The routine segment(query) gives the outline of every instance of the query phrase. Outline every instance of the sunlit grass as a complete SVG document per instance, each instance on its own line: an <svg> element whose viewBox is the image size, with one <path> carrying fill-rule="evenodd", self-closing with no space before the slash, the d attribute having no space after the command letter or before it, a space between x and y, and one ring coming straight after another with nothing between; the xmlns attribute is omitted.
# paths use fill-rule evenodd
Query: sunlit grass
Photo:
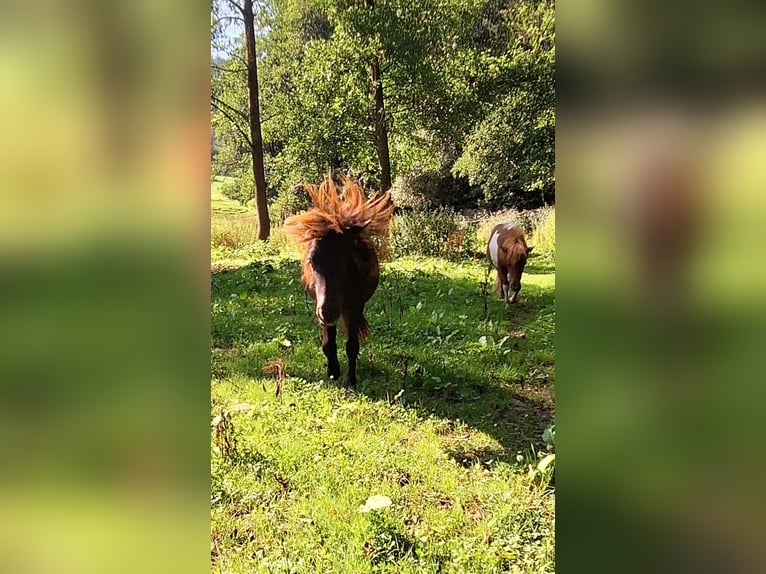
<svg viewBox="0 0 766 574"><path fill-rule="evenodd" d="M371 328L370 340L363 342L358 366L359 392L347 395L338 383L327 381L312 304L301 289L298 251L287 244L279 226L268 242L259 242L240 224L249 218L213 189L212 288L211 417L214 421L212 464L212 560L214 572L456 572L552 572L554 555L554 486L534 468L549 448L541 437L554 417L554 245L541 242L528 263L519 303L507 312L492 290L484 259L454 262L432 257L413 256L383 261L379 288L365 309ZM390 497L391 506L368 512L359 510L374 494ZM285 375L264 372L265 365L283 364ZM345 370L344 339L339 334L341 366ZM231 243L220 238L231 232Z"/></svg>
<svg viewBox="0 0 766 574"><path fill-rule="evenodd" d="M212 553L215 572L453 572L553 572L553 496L551 486L530 471L546 448L541 435L553 418L554 275L551 262L532 259L520 302L509 314L484 285L487 270L483 262L450 263L437 258L412 257L384 263L380 287L366 308L372 334L359 355L359 393L349 395L327 379L312 308L301 290L296 254L261 253L248 264L213 274L212 317L212 416L229 413L233 448L227 455L213 452ZM378 493L391 497L392 506L366 514L358 510L368 497ZM287 374L277 395L277 379L262 372L267 362L283 360Z"/></svg>

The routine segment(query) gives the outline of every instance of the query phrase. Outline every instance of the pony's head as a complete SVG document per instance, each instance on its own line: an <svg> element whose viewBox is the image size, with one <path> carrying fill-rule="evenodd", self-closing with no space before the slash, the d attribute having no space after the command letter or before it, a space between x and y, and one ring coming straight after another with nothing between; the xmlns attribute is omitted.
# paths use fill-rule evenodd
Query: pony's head
<svg viewBox="0 0 766 574"><path fill-rule="evenodd" d="M515 303L521 288L521 280L529 254L533 248L527 247L523 241L517 241L512 243L508 253L507 276L507 282L509 289L508 299L509 303Z"/></svg>
<svg viewBox="0 0 766 574"><path fill-rule="evenodd" d="M308 292L317 301L315 314L321 326L333 325L348 306L357 303L363 304L370 295L365 296L370 281L374 279L373 291L377 284L377 258L373 262L374 252L369 240L373 235L386 235L394 206L388 193L367 199L361 187L342 175L343 194L339 192L332 178L329 174L319 186L311 185L305 186L315 207L307 212L287 218L284 230L303 247L302 280Z"/></svg>

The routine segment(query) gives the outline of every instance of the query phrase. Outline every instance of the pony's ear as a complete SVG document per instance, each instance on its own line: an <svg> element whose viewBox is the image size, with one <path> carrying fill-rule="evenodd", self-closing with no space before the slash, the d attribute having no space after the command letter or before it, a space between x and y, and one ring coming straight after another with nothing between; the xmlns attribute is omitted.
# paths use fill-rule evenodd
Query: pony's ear
<svg viewBox="0 0 766 574"><path fill-rule="evenodd" d="M531 253L534 247L532 246L531 246L527 248L527 254Z"/></svg>

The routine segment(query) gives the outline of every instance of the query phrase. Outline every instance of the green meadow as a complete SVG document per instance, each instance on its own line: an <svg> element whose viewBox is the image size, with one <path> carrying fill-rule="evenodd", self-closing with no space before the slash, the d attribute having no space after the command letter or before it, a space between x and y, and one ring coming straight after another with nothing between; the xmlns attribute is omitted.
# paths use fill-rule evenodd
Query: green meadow
<svg viewBox="0 0 766 574"><path fill-rule="evenodd" d="M424 256L391 257L383 261L379 288L365 308L371 334L360 350L357 392L345 393L341 383L327 380L312 303L301 290L299 257L275 229L271 242L257 243L246 235L255 222L217 192L214 183L211 277L212 372L211 389L211 556L213 572L443 573L554 572L554 486L553 439L554 403L555 259L552 241L532 253L522 283L520 302L507 311L492 290L494 280L483 257L456 261ZM339 330L339 357L345 373L344 340Z"/></svg>

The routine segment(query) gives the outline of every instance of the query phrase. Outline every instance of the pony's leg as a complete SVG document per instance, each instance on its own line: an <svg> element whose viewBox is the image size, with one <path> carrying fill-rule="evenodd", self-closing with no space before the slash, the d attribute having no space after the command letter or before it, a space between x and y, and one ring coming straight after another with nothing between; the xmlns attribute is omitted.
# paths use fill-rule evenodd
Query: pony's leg
<svg viewBox="0 0 766 574"><path fill-rule="evenodd" d="M502 266L498 268L498 273L499 297L504 300L505 306L506 308L509 307L509 291L510 287L507 278L507 268Z"/></svg>
<svg viewBox="0 0 766 574"><path fill-rule="evenodd" d="M348 371L345 383L345 389L352 389L356 388L357 381L356 378L356 365L360 347L359 338L359 326L356 322L352 322L352 324L348 325L348 338L346 344L346 352L348 360Z"/></svg>
<svg viewBox="0 0 766 574"><path fill-rule="evenodd" d="M337 348L336 339L337 329L335 325L323 327L322 340L322 348L323 352L327 358L327 374L330 379L334 379L336 380L340 378L340 367L337 355Z"/></svg>
<svg viewBox="0 0 766 574"><path fill-rule="evenodd" d="M503 283L504 304L505 308L510 308L511 303L510 300L510 289L509 284L505 283L504 285Z"/></svg>

